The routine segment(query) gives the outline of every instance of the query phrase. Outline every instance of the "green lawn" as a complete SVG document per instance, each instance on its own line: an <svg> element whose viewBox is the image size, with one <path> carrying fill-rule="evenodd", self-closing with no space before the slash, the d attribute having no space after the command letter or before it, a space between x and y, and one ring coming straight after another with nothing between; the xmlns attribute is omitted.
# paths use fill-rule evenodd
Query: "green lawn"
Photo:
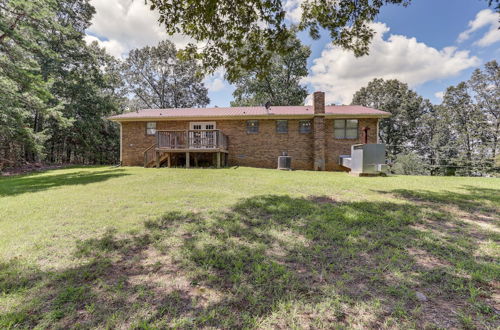
<svg viewBox="0 0 500 330"><path fill-rule="evenodd" d="M397 176L382 178L358 178L342 173L294 171L290 172L250 168L212 169L159 169L92 167L76 167L0 179L0 328L68 328L314 328L499 328L500 298L500 179L481 178Z"/></svg>

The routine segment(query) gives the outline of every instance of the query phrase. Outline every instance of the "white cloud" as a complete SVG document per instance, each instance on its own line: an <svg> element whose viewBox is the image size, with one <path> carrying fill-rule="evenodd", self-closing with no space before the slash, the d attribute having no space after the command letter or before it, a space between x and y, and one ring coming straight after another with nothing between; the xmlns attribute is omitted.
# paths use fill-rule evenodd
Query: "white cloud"
<svg viewBox="0 0 500 330"><path fill-rule="evenodd" d="M480 39L473 44L481 47L485 47L500 41L500 32L499 27L494 27L496 28L490 28L490 30Z"/></svg>
<svg viewBox="0 0 500 330"><path fill-rule="evenodd" d="M311 83L315 90L321 90L326 92L326 103L341 103L346 104L350 103L353 93L375 78L398 79L409 84L410 88L432 80L440 79L456 75L465 69L479 65L480 61L477 57L469 55L469 51L459 51L454 47L448 47L438 50L416 40L402 35L391 35L386 41L382 38L390 29L383 23L373 23L372 27L376 32L370 47L370 54L356 59L352 52L343 50L330 44L323 50L321 56L313 61L310 76L303 81Z"/></svg>
<svg viewBox="0 0 500 330"><path fill-rule="evenodd" d="M214 92L219 91L223 89L224 89L225 85L224 81L221 79L217 78L215 79L214 79L208 87L209 91Z"/></svg>
<svg viewBox="0 0 500 330"><path fill-rule="evenodd" d="M121 57L125 52L126 51L123 45L121 44L116 40L101 41L100 39L94 36L90 35L87 34L84 38L87 43L89 44L93 42L93 41L97 41L100 46L101 47L105 48L107 52L108 53L116 57Z"/></svg>
<svg viewBox="0 0 500 330"><path fill-rule="evenodd" d="M304 0L286 0L285 4L284 2L283 8L286 12L286 18L291 21L289 22L296 23L300 22L302 15L303 9L302 11L301 5Z"/></svg>
<svg viewBox="0 0 500 330"><path fill-rule="evenodd" d="M435 97L441 100L442 100L444 96L444 92L442 91L438 91L440 92L436 92L434 95Z"/></svg>
<svg viewBox="0 0 500 330"><path fill-rule="evenodd" d="M489 29L482 37L473 44L483 47L485 47L497 42L500 41L500 26L498 14L489 9L485 9L477 13L476 18L468 23L469 28L465 31L460 34L457 40L458 42L462 42L470 38L472 33L484 27L489 26Z"/></svg>
<svg viewBox="0 0 500 330"><path fill-rule="evenodd" d="M219 78L210 78L206 80L205 84L209 91L212 92L216 92L221 90L225 88L225 85L224 80L223 80Z"/></svg>
<svg viewBox="0 0 500 330"><path fill-rule="evenodd" d="M220 69L215 72L215 73L208 77L204 79L205 86L208 88L209 92L215 92L220 91L227 87L224 78L224 69Z"/></svg>
<svg viewBox="0 0 500 330"><path fill-rule="evenodd" d="M89 28L86 40L90 42L99 38L100 44L105 47L110 54L120 57L126 55L131 49L155 45L162 40L169 39L179 48L185 47L191 40L187 37L178 35L168 36L163 27L158 24L158 13L150 10L143 0L91 0L91 4L96 8L96 13L92 20L92 24Z"/></svg>

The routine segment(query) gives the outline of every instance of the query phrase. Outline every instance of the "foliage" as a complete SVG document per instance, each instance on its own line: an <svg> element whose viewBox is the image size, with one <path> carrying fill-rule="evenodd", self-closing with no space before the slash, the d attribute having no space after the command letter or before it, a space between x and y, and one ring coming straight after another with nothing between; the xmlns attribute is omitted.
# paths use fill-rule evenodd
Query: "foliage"
<svg viewBox="0 0 500 330"><path fill-rule="evenodd" d="M500 118L500 68L495 60L485 64L484 69L476 69L470 79L455 86L449 86L445 93L442 104L434 105L419 96L405 84L396 80L375 79L353 95L353 103L367 106L390 112L393 116L380 122L380 140L387 145L388 160L406 163L411 157L420 159L419 164L425 165L425 174L440 175L493 175L499 168L494 162L499 150ZM402 173L412 173L402 169L401 165L392 167Z"/></svg>
<svg viewBox="0 0 500 330"><path fill-rule="evenodd" d="M52 18L53 11L57 4L56 1L35 1L31 2L19 0L4 2L0 6L0 85L4 92L0 94L0 102L2 109L2 114L0 118L0 169L4 163L14 164L24 157L26 153L37 155L41 154L45 137L43 132L35 130L30 122L35 114L40 113L50 116L58 112L48 103L52 97L50 93L50 82L41 76L42 67L39 58L44 55L49 56L56 56L44 48L49 43L45 34L51 29L61 28Z"/></svg>
<svg viewBox="0 0 500 330"><path fill-rule="evenodd" d="M396 155L404 151L408 146L413 147L421 147L413 145L419 135L423 135L419 130L419 120L423 115L432 111L432 106L429 101L425 100L412 90L408 88L408 85L397 80L373 79L367 86L362 88L354 94L352 104L361 105L389 112L393 115L389 118L381 121L379 127L379 137L381 142L387 144L388 159L393 160Z"/></svg>
<svg viewBox="0 0 500 330"><path fill-rule="evenodd" d="M284 55L273 55L270 66L265 73L257 69L247 71L241 75L241 77L235 81L236 88L233 94L235 100L231 102L231 106L255 106L262 105L269 101L273 105L303 105L304 101L308 94L306 87L300 84L300 80L307 75L307 60L311 52L309 47L302 45L300 41L296 37L289 40L291 51Z"/></svg>
<svg viewBox="0 0 500 330"><path fill-rule="evenodd" d="M208 91L203 82L203 76L199 74L200 69L195 60L179 60L177 56L177 51L174 44L169 41L161 41L157 46L151 47L147 46L141 49L131 50L125 62L123 68L123 73L129 90L135 97L139 106L143 108L171 108L194 107L204 107L209 103L209 99L207 95Z"/></svg>
<svg viewBox="0 0 500 330"><path fill-rule="evenodd" d="M51 138L47 140L46 144L50 151L46 159L51 163L74 162L82 164L106 164L118 162L119 148L119 130L117 125L107 120L107 116L121 111L125 90L119 74L119 62L113 57L109 55L94 42L91 46L82 45L81 52L78 56L78 60L70 71L64 73L64 80L59 80L53 87L54 91L59 98L66 100L63 109L63 116L71 121L71 125L54 127L49 126Z"/></svg>
<svg viewBox="0 0 500 330"><path fill-rule="evenodd" d="M0 169L5 166L11 166L26 161L37 161L98 163L116 161L117 150L116 146L117 128L104 121L104 117L119 111L120 98L114 93L120 83L108 70L113 60L95 45L88 47L83 39L85 29L89 26L94 10L88 0L68 2L61 0L34 1L20 0L11 0L0 3L0 86L7 92L0 95L0 103L3 112L0 118Z"/></svg>
<svg viewBox="0 0 500 330"><path fill-rule="evenodd" d="M485 157L485 151L484 144L486 141L484 126L485 119L483 114L477 105L472 102L472 98L465 82L461 82L456 86L450 86L445 92L442 105L440 108L440 118L446 123L445 128L447 132L447 138L446 143L441 147L450 149L448 154L453 164L458 167L457 172L469 175L474 174L474 168L479 164L484 163Z"/></svg>
<svg viewBox="0 0 500 330"><path fill-rule="evenodd" d="M212 0L208 1L190 0L146 0L151 9L160 12L159 23L163 25L168 35L183 34L194 40L183 52L184 56L201 60L206 70L212 71L223 66L230 81L238 80L244 72L255 70L266 72L272 67L272 58L276 55L283 56L292 50L289 47L289 40L297 31L308 31L312 39L319 39L321 29L328 33L332 44L354 52L356 56L368 55L370 42L374 34L370 24L376 18L382 7L395 4L407 6L412 0L378 0L370 1L346 0L326 1L308 0L300 1L302 14L297 26L286 15L284 0ZM498 0L488 0L490 7L493 1L497 3L496 9L499 10Z"/></svg>
<svg viewBox="0 0 500 330"><path fill-rule="evenodd" d="M218 67L224 67L230 81L236 80L245 72L255 70L266 72L272 65L273 55L283 56L291 51L289 40L295 33L295 28L288 23L282 0L228 0L216 1L178 0L149 0L152 10L157 10L160 15L159 21L169 34L180 33L188 36L199 44L191 43L183 55L203 60L205 68L213 70ZM328 31L333 44L353 51L358 56L368 54L369 43L374 33L368 24L374 19L384 4L408 4L410 0L360 1L349 0L329 1L317 1L307 0L301 4L303 15L297 27L299 31L308 30L311 37L318 40L320 28Z"/></svg>
<svg viewBox="0 0 500 330"><path fill-rule="evenodd" d="M477 105L484 116L485 121L482 124L486 131L487 138L487 142L490 146L488 154L493 160L496 156L500 137L500 68L496 60L492 60L484 65L484 70L476 69L467 83L473 94Z"/></svg>
<svg viewBox="0 0 500 330"><path fill-rule="evenodd" d="M478 328L495 328L498 323L495 295L499 278L498 214L500 210L500 179L492 178L409 176L359 178L340 173L297 171L289 172L250 168L203 170L90 167L75 167L0 179L0 328L139 328L143 329L192 328L242 329L301 328L327 329L336 328L461 328L464 321ZM417 299L417 291L428 298L424 303Z"/></svg>
<svg viewBox="0 0 500 330"><path fill-rule="evenodd" d="M425 175L427 172L424 164L422 160L419 156L414 153L402 153L397 155L391 170L396 174L405 175Z"/></svg>

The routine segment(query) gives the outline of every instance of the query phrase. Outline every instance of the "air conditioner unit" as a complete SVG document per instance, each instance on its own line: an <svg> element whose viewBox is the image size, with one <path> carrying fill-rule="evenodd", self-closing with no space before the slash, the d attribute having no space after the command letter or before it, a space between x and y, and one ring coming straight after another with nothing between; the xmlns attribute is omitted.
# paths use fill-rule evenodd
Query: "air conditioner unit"
<svg viewBox="0 0 500 330"><path fill-rule="evenodd" d="M289 156L288 156L286 152L283 152L282 156L279 156L278 159L278 169L281 170L291 170L291 161L293 159Z"/></svg>
<svg viewBox="0 0 500 330"><path fill-rule="evenodd" d="M385 144L359 144L351 146L351 155L340 155L339 160L339 165L350 169L350 174L361 175L379 175L387 172L387 166L385 163Z"/></svg>

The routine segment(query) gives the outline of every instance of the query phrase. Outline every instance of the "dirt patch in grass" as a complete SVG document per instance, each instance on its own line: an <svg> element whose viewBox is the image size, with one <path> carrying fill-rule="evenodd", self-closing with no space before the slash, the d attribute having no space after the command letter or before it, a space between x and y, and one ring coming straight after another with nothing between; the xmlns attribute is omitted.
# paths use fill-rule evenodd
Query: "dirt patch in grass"
<svg viewBox="0 0 500 330"><path fill-rule="evenodd" d="M322 204L336 204L341 203L335 199L335 198L327 196L310 196L306 199L308 200L315 203Z"/></svg>
<svg viewBox="0 0 500 330"><path fill-rule="evenodd" d="M440 267L447 267L451 265L450 263L445 260L443 260L434 256L425 250L411 247L407 250L409 254L414 260L416 264L424 269L434 269Z"/></svg>

